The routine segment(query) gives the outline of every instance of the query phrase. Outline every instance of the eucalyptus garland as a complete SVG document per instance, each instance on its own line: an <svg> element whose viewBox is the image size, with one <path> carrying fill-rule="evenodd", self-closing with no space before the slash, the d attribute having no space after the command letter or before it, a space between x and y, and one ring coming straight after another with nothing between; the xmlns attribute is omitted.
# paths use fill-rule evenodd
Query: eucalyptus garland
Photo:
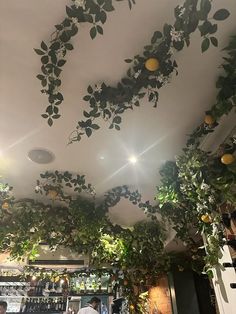
<svg viewBox="0 0 236 314"><path fill-rule="evenodd" d="M140 106L140 101L146 94L149 100L156 108L159 97L159 89L168 82L173 71L177 73L177 64L173 57L174 50L179 51L190 44L190 35L198 29L203 40L201 46L202 52L206 51L211 45L218 47L218 40L214 35L219 27L211 20L220 21L225 19L229 16L229 12L225 9L220 9L213 14L213 18L208 18L212 6L210 0L199 1L197 0L186 0L182 6L177 6L174 10L176 19L174 25L165 24L162 31L155 31L149 45L145 46L142 55L137 55L130 59L124 60L129 63L133 63L133 66L127 71L127 75L118 83L117 87L108 86L104 83L100 84L96 84L94 88L90 85L87 89L88 93L83 99L88 102L90 110L83 112L85 119L78 122L76 129L69 135L69 143L80 140L85 133L89 138L94 131L101 127L95 122L99 117L109 122L109 129L113 129L120 130L120 125L122 121L122 114L127 110Z"/></svg>
<svg viewBox="0 0 236 314"><path fill-rule="evenodd" d="M48 100L48 104L46 108L46 112L41 116L47 120L49 126L53 126L53 120L60 118L59 105L63 102L64 98L59 89L61 85L61 78L62 69L66 62L66 56L68 52L74 49L71 39L78 33L80 23L90 23L92 26L90 30L90 36L93 40L98 34L103 35L103 26L107 19L107 15L114 10L113 2L128 1L130 9L135 2L135 0L72 0L72 6L66 6L66 18L59 24L55 25L55 30L51 36L50 42L47 45L43 40L41 43L40 49L34 49L37 54L41 57L41 73L36 76L41 82L42 87L41 92L47 96Z"/></svg>

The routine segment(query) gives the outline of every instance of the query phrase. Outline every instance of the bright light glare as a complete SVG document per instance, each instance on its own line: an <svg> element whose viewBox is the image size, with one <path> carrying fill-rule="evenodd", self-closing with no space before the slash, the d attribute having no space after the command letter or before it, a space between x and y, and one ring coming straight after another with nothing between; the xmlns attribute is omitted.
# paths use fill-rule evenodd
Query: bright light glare
<svg viewBox="0 0 236 314"><path fill-rule="evenodd" d="M131 156L129 159L129 162L133 164L135 164L137 162L137 158L135 156Z"/></svg>
<svg viewBox="0 0 236 314"><path fill-rule="evenodd" d="M34 275L33 274L32 279L33 281L37 279L38 278Z"/></svg>

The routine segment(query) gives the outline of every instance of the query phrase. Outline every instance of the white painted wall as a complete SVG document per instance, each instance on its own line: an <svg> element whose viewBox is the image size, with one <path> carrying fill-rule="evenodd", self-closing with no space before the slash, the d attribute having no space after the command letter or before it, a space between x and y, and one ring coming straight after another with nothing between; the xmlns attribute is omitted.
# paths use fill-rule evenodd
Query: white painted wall
<svg viewBox="0 0 236 314"><path fill-rule="evenodd" d="M236 283L236 273L234 268L224 268L221 263L227 263L232 262L228 246L226 245L225 245L222 251L223 256L220 260L220 266L216 267L213 271L214 275L213 281L214 291L215 289L216 298L220 314L235 314L236 312L236 289L232 289L230 286L230 283Z"/></svg>

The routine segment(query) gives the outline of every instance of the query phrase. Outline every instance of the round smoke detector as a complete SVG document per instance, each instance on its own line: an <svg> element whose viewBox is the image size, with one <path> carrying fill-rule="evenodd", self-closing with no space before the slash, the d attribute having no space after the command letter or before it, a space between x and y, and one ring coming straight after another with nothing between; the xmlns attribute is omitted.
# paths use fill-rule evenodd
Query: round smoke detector
<svg viewBox="0 0 236 314"><path fill-rule="evenodd" d="M39 164L47 164L52 162L55 158L55 157L53 153L45 149L41 148L37 148L30 150L28 153L28 158L32 161Z"/></svg>

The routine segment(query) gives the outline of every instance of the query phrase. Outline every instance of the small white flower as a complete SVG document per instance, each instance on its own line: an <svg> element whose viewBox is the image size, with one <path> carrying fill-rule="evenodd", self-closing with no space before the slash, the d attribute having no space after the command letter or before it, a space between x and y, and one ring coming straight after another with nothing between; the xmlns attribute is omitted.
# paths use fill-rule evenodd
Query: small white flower
<svg viewBox="0 0 236 314"><path fill-rule="evenodd" d="M201 189L204 190L208 191L210 188L211 187L207 184L203 182L201 185Z"/></svg>
<svg viewBox="0 0 236 314"><path fill-rule="evenodd" d="M185 12L185 8L181 5L178 6L179 12L178 16L181 17L182 17Z"/></svg>
<svg viewBox="0 0 236 314"><path fill-rule="evenodd" d="M95 91L97 91L99 93L103 92L102 91L102 89L101 84L96 84L95 87Z"/></svg>
<svg viewBox="0 0 236 314"><path fill-rule="evenodd" d="M138 78L141 73L141 70L137 70L139 71L135 72L134 77L136 80Z"/></svg>
<svg viewBox="0 0 236 314"><path fill-rule="evenodd" d="M215 200L214 196L209 196L208 201L210 201L208 202L212 204L216 201Z"/></svg>
<svg viewBox="0 0 236 314"><path fill-rule="evenodd" d="M132 97L131 102L133 104L137 102L138 100L139 102L139 97L136 95Z"/></svg>
<svg viewBox="0 0 236 314"><path fill-rule="evenodd" d="M74 5L77 7L75 8L83 7L81 8L85 9L85 0L74 0Z"/></svg>
<svg viewBox="0 0 236 314"><path fill-rule="evenodd" d="M171 38L172 43L174 41L176 41L177 42L182 40L183 38L183 31L176 31L174 27L173 26L170 32Z"/></svg>
<svg viewBox="0 0 236 314"><path fill-rule="evenodd" d="M168 53L167 54L173 55L174 53L174 49L171 47L170 46Z"/></svg>
<svg viewBox="0 0 236 314"><path fill-rule="evenodd" d="M165 75L161 74L155 79L158 81L162 84L163 84L167 83L169 78L167 77L169 76L163 76Z"/></svg>
<svg viewBox="0 0 236 314"><path fill-rule="evenodd" d="M37 185L35 188L35 191L38 192L41 190L41 186Z"/></svg>
<svg viewBox="0 0 236 314"><path fill-rule="evenodd" d="M63 47L57 51L57 57L60 59L64 58L66 51L67 50Z"/></svg>
<svg viewBox="0 0 236 314"><path fill-rule="evenodd" d="M57 236L57 233L53 231L51 234L52 239L53 238Z"/></svg>
<svg viewBox="0 0 236 314"><path fill-rule="evenodd" d="M78 24L79 22L77 18L78 17L72 17L71 20L74 24Z"/></svg>

